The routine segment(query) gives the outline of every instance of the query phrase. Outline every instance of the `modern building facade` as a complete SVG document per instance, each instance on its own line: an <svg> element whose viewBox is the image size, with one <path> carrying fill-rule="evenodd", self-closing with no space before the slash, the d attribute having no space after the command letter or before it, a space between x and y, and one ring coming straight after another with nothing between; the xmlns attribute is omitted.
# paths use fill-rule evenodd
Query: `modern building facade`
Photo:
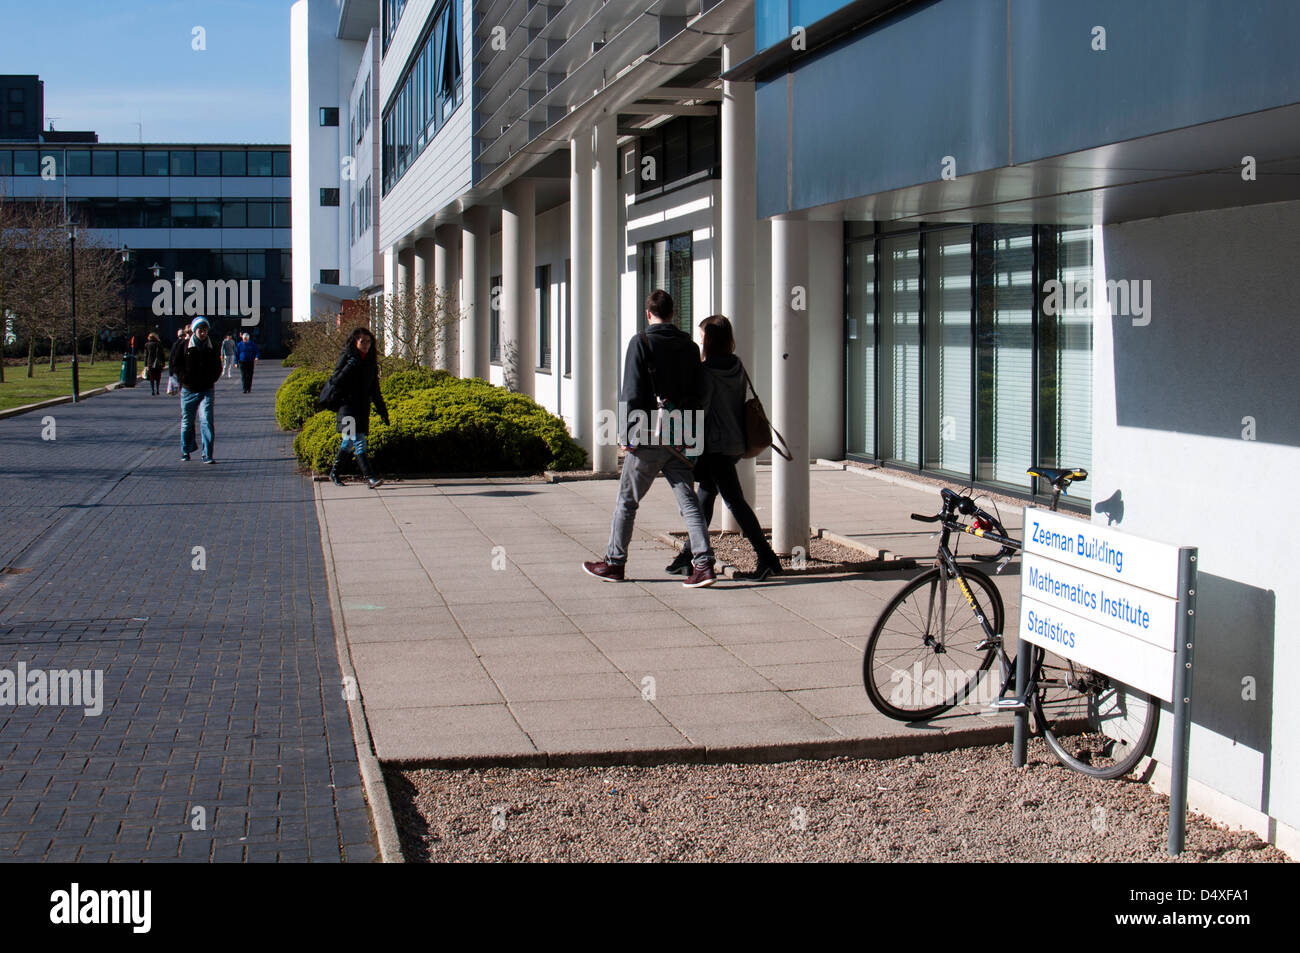
<svg viewBox="0 0 1300 953"><path fill-rule="evenodd" d="M282 325L291 315L290 151L286 146L233 144L100 144L92 132L54 139L46 131L34 139L0 140L0 193L6 200L66 202L69 215L85 227L82 237L116 249L128 248L126 317L129 331L139 337L155 328L170 340L187 315L169 303L164 314L155 313L156 281L257 282L258 321L248 326L239 314L208 314L219 332L250 331L270 355L281 351Z"/></svg>
<svg viewBox="0 0 1300 953"><path fill-rule="evenodd" d="M326 165L341 194L336 226L359 197L376 235L345 227L364 247L337 267L312 248L311 270L349 269L342 285L380 290L391 294L430 284L457 291L463 315L448 365L531 394L566 421L601 471L613 470L617 448L598 439L596 417L615 407L622 350L643 319L640 303L649 287L666 287L679 302L683 327L719 311L737 323L739 349L796 459L773 461L773 545L784 553L808 541L808 459L845 456L1035 498L1029 465L1084 466L1092 477L1072 490L1075 506L1128 532L1201 548L1192 804L1299 849L1300 771L1294 743L1300 706L1272 687L1298 660L1284 634L1300 625L1280 539L1262 532L1277 480L1300 451L1284 355L1300 341L1283 294L1300 213L1300 181L1292 173L1300 75L1288 48L1300 16L1285 0L1229 8L1204 0L1062 4L1045 0L663 0L638 5L560 0L298 0L293 23L321 23L295 55L295 80L355 49L331 99L295 104L295 123L325 108L373 110ZM373 193L335 171L364 152ZM1164 725L1157 757L1167 763L1170 725Z"/></svg>

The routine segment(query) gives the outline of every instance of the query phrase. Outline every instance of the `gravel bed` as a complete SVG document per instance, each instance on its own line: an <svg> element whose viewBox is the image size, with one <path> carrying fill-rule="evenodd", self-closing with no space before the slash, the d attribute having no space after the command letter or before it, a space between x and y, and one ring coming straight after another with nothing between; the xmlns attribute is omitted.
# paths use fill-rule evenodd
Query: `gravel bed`
<svg viewBox="0 0 1300 953"><path fill-rule="evenodd" d="M865 568L879 568L881 563L871 560L863 550L841 545L822 538L812 538L801 568L796 568L793 561L788 557L781 558L782 567L788 572L796 574L816 574L853 571ZM757 568L757 560L752 546L742 534L735 532L711 531L710 538L716 560L721 565L729 565L742 572L751 572ZM673 537L685 540L685 533L673 533Z"/></svg>
<svg viewBox="0 0 1300 953"><path fill-rule="evenodd" d="M421 862L464 861L556 862L589 861L972 861L1162 862L1176 860L1166 855L1168 799L1138 781L1097 781L1059 766L1039 739L1031 740L1028 768L1012 769L1010 745L925 754L889 760L796 761L778 764L626 766L570 769L387 770L388 784L406 859ZM1227 830L1192 812L1181 861L1287 862L1287 856L1249 832Z"/></svg>

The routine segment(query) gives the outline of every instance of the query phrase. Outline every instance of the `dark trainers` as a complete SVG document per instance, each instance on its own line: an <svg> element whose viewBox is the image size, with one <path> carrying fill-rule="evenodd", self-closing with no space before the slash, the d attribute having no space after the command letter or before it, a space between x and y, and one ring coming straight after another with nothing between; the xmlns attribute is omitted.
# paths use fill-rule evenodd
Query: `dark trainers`
<svg viewBox="0 0 1300 953"><path fill-rule="evenodd" d="M766 562L760 563L755 571L749 572L738 572L734 575L737 580L750 581L765 581L770 575L783 575L783 569L778 561L774 562Z"/></svg>
<svg viewBox="0 0 1300 953"><path fill-rule="evenodd" d="M381 478L371 477L367 479L368 486L372 489L377 489L383 485L385 481Z"/></svg>
<svg viewBox="0 0 1300 953"><path fill-rule="evenodd" d="M707 567L702 569L698 568L694 568L690 575L683 584L684 587L693 588L699 588L711 586L716 582L716 575L712 563Z"/></svg>
<svg viewBox="0 0 1300 953"><path fill-rule="evenodd" d="M336 485L341 487L346 485L342 479L341 479L336 470L332 469L329 473L329 480Z"/></svg>
<svg viewBox="0 0 1300 953"><path fill-rule="evenodd" d="M181 459L183 462L187 462L191 460L191 455L187 452L183 452Z"/></svg>
<svg viewBox="0 0 1300 953"><path fill-rule="evenodd" d="M692 556L688 550L682 550L678 555L669 565L665 567L665 571L670 574L687 575L692 571Z"/></svg>
<svg viewBox="0 0 1300 953"><path fill-rule="evenodd" d="M583 570L589 574L605 581L616 582L624 581L624 565L613 565L603 561L589 561L583 563Z"/></svg>

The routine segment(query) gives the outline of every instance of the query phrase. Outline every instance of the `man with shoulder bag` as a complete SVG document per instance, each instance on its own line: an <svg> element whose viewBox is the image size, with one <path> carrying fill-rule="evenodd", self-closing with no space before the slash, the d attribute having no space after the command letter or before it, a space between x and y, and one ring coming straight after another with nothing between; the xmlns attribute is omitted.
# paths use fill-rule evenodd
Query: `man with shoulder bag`
<svg viewBox="0 0 1300 953"><path fill-rule="evenodd" d="M672 324L673 300L664 290L654 290L646 300L646 330L628 344L620 406L620 413L625 455L605 560L583 563L584 571L605 581L622 582L638 504L661 472L677 497L679 511L686 522L692 554L692 571L683 585L690 588L708 587L715 583L714 559L707 530L694 489L690 449L699 453L706 392L699 348L689 336ZM662 428L654 432L648 422L658 416Z"/></svg>

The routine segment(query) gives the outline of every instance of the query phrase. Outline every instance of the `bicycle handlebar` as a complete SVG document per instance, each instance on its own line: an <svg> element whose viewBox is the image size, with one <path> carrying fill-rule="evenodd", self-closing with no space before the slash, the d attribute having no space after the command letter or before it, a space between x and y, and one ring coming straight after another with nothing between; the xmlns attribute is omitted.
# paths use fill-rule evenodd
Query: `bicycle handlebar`
<svg viewBox="0 0 1300 953"><path fill-rule="evenodd" d="M910 515L912 520L924 522L938 522L942 517L941 515L927 516L915 513Z"/></svg>

